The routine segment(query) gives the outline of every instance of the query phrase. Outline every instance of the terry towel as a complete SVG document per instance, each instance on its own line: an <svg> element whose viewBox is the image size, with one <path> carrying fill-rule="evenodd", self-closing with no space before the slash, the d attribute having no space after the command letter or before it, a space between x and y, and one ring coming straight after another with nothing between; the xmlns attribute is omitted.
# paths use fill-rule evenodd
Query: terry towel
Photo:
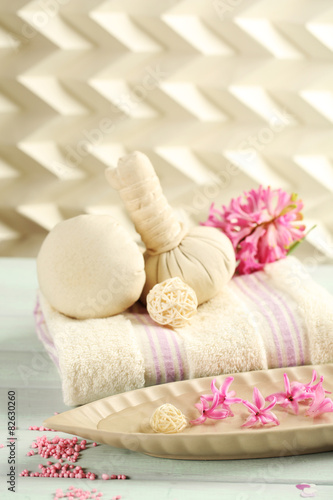
<svg viewBox="0 0 333 500"><path fill-rule="evenodd" d="M59 370L61 376L64 401L67 405L83 404L114 394L147 386L180 380L228 373L307 364L333 363L333 296L313 281L296 258L288 257L277 262L266 265L265 270L250 275L235 277L216 297L201 305L190 323L182 328L172 329L156 325L142 305L136 304L123 314L104 319L77 320L68 318L54 310L39 291L35 313L37 333Z"/></svg>

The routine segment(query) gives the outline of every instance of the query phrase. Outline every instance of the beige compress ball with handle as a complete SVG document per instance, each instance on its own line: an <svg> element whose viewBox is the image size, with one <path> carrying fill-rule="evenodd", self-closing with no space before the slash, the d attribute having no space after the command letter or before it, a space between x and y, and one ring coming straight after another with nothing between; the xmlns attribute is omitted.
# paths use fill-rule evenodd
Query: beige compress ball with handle
<svg viewBox="0 0 333 500"><path fill-rule="evenodd" d="M158 283L174 277L179 277L196 292L199 305L208 300L218 293L230 280L235 270L235 254L229 238L217 229L203 226L194 228L189 230L177 220L162 191L159 180L149 159L143 153L135 152L120 159L116 169L107 169L106 176L112 187L118 190L130 216L147 249L144 255L145 259L146 281L142 296L144 302L149 291Z"/></svg>
<svg viewBox="0 0 333 500"><path fill-rule="evenodd" d="M146 273L146 281L143 292L144 298L154 285L168 279L170 275L179 277L191 287L196 293L199 305L210 299L218 293L229 281L234 273L235 267L235 259L233 247L229 239L222 233L215 228L201 226L192 228L176 248L170 251L157 255L151 255L147 252L145 255Z"/></svg>
<svg viewBox="0 0 333 500"><path fill-rule="evenodd" d="M53 307L58 311L68 316L79 319L108 317L122 312L133 304L140 297L145 281L144 260L140 249L127 232L113 217L106 215L82 215L60 222L48 235L42 245L37 260L37 270L40 289Z"/></svg>

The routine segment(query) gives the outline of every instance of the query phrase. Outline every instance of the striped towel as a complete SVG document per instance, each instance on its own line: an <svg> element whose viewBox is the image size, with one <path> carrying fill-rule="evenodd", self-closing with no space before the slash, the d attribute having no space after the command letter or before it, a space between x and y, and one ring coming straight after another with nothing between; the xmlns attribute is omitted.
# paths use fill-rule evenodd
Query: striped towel
<svg viewBox="0 0 333 500"><path fill-rule="evenodd" d="M37 334L60 371L64 400L67 405L83 404L110 395L147 386L180 380L228 373L306 364L316 364L333 362L333 296L313 281L296 258L288 258L266 266L265 270L246 276L235 277L218 295L198 308L198 313L185 328L171 329L159 326L149 317L145 308L138 303L124 313L110 318L85 320L70 319L52 309L40 292L35 311Z"/></svg>

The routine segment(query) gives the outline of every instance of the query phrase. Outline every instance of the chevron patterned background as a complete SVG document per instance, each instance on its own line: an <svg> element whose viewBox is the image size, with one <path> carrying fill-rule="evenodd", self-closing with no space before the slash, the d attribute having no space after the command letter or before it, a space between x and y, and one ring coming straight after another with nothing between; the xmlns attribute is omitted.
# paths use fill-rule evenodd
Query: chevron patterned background
<svg viewBox="0 0 333 500"><path fill-rule="evenodd" d="M111 213L136 236L117 196L103 179L106 166L115 166L119 156L135 149L145 152L153 161L167 197L181 217L197 222L206 219L210 203L222 204L246 189L263 184L298 192L304 200L306 223L318 225L296 252L310 265L333 260L333 0L106 0L40 0L34 1L2 0L0 6L0 256L35 256L48 231L59 221L83 213Z"/></svg>

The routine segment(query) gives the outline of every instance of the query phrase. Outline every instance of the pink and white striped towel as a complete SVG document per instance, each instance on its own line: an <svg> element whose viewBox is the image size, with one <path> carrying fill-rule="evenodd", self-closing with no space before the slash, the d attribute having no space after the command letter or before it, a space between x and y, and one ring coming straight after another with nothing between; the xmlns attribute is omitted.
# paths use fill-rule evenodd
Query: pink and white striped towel
<svg viewBox="0 0 333 500"><path fill-rule="evenodd" d="M265 270L249 275L234 278L220 294L198 308L198 312L189 325L175 330L159 326L151 320L144 307L137 303L123 314L104 319L76 320L68 318L52 309L40 292L35 311L37 333L59 370L62 380L64 402L69 405L83 404L110 395L147 386L180 380L234 372L307 364L313 364L333 362L333 296L313 281L296 258L289 257L283 260L266 266Z"/></svg>

